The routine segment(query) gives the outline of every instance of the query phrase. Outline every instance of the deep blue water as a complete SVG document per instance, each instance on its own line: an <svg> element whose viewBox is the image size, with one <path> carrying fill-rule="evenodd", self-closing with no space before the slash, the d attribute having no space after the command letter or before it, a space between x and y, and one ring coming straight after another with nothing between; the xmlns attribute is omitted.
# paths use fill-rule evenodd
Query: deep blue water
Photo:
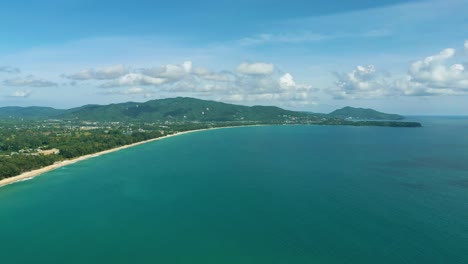
<svg viewBox="0 0 468 264"><path fill-rule="evenodd" d="M68 166L29 181L15 184L0 189L0 263L468 263L468 118L420 118L424 128L345 127L331 126L281 126L234 128L191 133L135 147Z"/></svg>

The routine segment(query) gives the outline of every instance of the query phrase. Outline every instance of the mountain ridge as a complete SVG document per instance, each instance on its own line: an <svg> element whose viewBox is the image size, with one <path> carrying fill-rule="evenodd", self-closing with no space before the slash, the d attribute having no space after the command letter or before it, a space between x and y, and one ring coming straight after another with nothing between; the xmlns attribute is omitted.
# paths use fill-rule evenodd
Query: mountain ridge
<svg viewBox="0 0 468 264"><path fill-rule="evenodd" d="M222 102L185 97L177 97L175 98L170 98L151 100L144 102L130 102L107 104L108 105L89 104L68 109L57 109L50 107L17 107L13 106L5 107L0 107L0 118L47 119L71 119L95 121L162 121L166 120L179 121L262 121L266 120L273 121L280 121L284 120L286 116L290 118L307 118L312 119L329 118L367 120L400 120L405 117L399 115L382 113L372 109L346 107L334 111L328 114L316 113L308 113L289 110L274 106L264 106L260 105L248 106L232 104Z"/></svg>

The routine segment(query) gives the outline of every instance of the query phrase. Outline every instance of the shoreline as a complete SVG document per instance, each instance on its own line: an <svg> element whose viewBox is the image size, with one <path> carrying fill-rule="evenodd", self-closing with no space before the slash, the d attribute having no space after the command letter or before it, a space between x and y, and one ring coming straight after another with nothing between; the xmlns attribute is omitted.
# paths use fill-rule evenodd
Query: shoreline
<svg viewBox="0 0 468 264"><path fill-rule="evenodd" d="M242 127L247 127L245 126L228 126L226 127L218 127L185 131L159 137L122 146L82 156L67 160L59 161L51 165L23 173L19 175L0 180L0 188L8 185L24 181L31 180L43 174L57 169L66 166L85 160L107 154L121 150L152 142L159 140L181 135L196 132L210 130L227 128ZM250 125L253 126L259 126L257 125Z"/></svg>

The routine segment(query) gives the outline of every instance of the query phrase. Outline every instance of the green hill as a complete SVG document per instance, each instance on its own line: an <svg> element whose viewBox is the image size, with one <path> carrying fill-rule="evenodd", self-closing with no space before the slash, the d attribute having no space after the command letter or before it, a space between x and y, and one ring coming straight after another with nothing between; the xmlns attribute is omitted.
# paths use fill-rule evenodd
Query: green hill
<svg viewBox="0 0 468 264"><path fill-rule="evenodd" d="M133 120L148 121L164 121L168 120L179 121L246 121L283 120L285 116L304 116L307 114L282 109L277 107L269 106L255 106L251 107L197 99L191 98L180 97L156 100L153 100L143 103L130 102L117 104L103 105L88 105L77 108L67 110L57 117L68 119L75 119L105 121Z"/></svg>
<svg viewBox="0 0 468 264"><path fill-rule="evenodd" d="M179 97L147 101L142 103L131 102L103 105L85 105L80 107L64 110L47 107L0 107L0 119L20 118L25 119L54 119L100 121L139 121L148 122L181 121L208 121L212 122L223 121L289 122L304 123L338 124L343 121L356 120L400 120L404 117L393 114L388 114L369 109L346 107L335 111L329 114L321 114L291 111L272 106L245 106L185 97Z"/></svg>
<svg viewBox="0 0 468 264"><path fill-rule="evenodd" d="M43 119L52 118L64 113L64 110L56 109L49 107L39 107L35 106L29 107L23 107L12 106L8 107L0 107L0 118L3 119L13 118L36 119Z"/></svg>
<svg viewBox="0 0 468 264"><path fill-rule="evenodd" d="M347 106L341 109L336 110L328 114L328 116L345 119L364 120L401 120L405 117L395 114L390 114L379 112L375 110L371 109L359 108L355 108Z"/></svg>

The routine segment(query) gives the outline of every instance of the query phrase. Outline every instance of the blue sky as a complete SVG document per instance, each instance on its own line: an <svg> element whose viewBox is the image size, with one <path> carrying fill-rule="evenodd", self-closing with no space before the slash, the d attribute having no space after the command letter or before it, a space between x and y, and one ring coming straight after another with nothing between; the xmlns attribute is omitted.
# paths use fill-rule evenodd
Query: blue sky
<svg viewBox="0 0 468 264"><path fill-rule="evenodd" d="M380 110L405 114L468 114L468 19L468 2L459 0L395 1L253 1L122 1L55 0L51 1L18 1L0 4L0 106L13 105L43 105L65 108L91 103L105 104L114 102L137 101L179 96L188 96L248 105L260 104L280 106L291 109L319 112L327 112L346 105L375 108Z"/></svg>

